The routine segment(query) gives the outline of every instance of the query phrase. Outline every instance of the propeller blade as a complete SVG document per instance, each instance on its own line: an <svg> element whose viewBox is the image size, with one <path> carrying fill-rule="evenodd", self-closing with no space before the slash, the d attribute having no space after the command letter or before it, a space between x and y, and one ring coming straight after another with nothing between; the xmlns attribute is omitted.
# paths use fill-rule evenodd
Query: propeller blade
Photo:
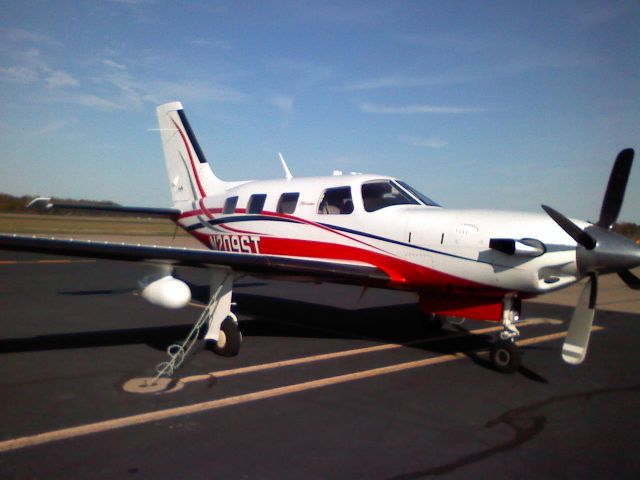
<svg viewBox="0 0 640 480"><path fill-rule="evenodd" d="M620 152L617 157L611 172L601 209L600 217L596 225L608 229L616 221L621 209L628 180L634 156L634 149L625 149Z"/></svg>
<svg viewBox="0 0 640 480"><path fill-rule="evenodd" d="M587 233L562 214L550 207L545 205L542 205L543 210L570 236L579 244L591 251L596 245L596 241Z"/></svg>
<svg viewBox="0 0 640 480"><path fill-rule="evenodd" d="M568 333L563 345L562 352L562 357L564 361L570 364L575 365L582 363L586 355L592 326L595 313L595 309L597 296L597 276L591 273L589 281L584 286L573 314L569 327Z"/></svg>
<svg viewBox="0 0 640 480"><path fill-rule="evenodd" d="M620 278L632 289L636 290L640 290L640 278L639 278L633 274L628 270L622 270L624 271L617 272Z"/></svg>

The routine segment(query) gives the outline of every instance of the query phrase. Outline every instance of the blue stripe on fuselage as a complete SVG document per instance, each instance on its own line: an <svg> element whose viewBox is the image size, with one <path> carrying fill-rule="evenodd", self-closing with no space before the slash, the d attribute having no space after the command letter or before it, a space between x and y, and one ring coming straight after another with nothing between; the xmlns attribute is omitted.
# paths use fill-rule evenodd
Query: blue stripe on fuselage
<svg viewBox="0 0 640 480"><path fill-rule="evenodd" d="M406 247L418 250L458 259L480 263L492 264L492 263L435 250L428 248L415 245L360 231L325 223L318 223L322 226L332 230L351 234ZM294 219L264 215L241 215L239 216L228 217L210 220L206 222L209 225L222 225L226 223L232 223L254 221L271 221L293 223L301 223L308 224L308 222L302 222ZM198 230L206 225L199 223L184 228L189 231Z"/></svg>

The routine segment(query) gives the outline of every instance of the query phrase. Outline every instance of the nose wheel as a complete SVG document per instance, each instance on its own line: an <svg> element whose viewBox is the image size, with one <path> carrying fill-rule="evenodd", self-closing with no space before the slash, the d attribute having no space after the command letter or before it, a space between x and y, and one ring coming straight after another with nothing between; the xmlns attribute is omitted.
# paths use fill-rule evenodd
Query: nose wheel
<svg viewBox="0 0 640 480"><path fill-rule="evenodd" d="M505 296L503 300L502 321L503 329L499 336L493 343L490 349L490 360L492 365L497 371L505 373L513 373L517 371L521 364L521 354L519 349L515 342L520 333L515 325L520 319L521 307L521 299L516 295L510 294Z"/></svg>
<svg viewBox="0 0 640 480"><path fill-rule="evenodd" d="M494 342L490 350L490 358L492 366L497 370L504 373L513 373L517 371L521 364L521 352L513 340L505 340L499 339Z"/></svg>

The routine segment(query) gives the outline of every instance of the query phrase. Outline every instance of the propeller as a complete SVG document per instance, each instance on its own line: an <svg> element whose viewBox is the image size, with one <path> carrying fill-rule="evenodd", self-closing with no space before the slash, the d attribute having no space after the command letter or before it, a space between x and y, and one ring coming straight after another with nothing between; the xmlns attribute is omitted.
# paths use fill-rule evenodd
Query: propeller
<svg viewBox="0 0 640 480"><path fill-rule="evenodd" d="M579 244L589 250L595 249L596 244L596 240L569 219L559 212L548 206L542 205L543 210L568 234Z"/></svg>
<svg viewBox="0 0 640 480"><path fill-rule="evenodd" d="M589 339L594 317L597 297L597 274L590 274L589 280L583 288L572 316L567 336L563 345L562 352L562 357L567 363L574 364L578 364L582 362L586 355Z"/></svg>
<svg viewBox="0 0 640 480"><path fill-rule="evenodd" d="M640 278L637 277L628 270L623 270L625 271L618 272L619 277L632 289L636 290L640 290Z"/></svg>
<svg viewBox="0 0 640 480"><path fill-rule="evenodd" d="M605 273L617 273L627 286L633 289L640 289L640 279L630 272L630 269L640 265L640 247L627 238L612 231L611 227L616 221L621 209L634 155L634 149L625 149L618 154L611 172L604 197L598 222L583 229L561 213L546 205L541 205L544 210L578 245L576 252L576 259L579 272L590 277L583 288L571 319L567 336L563 345L562 356L568 364L581 364L586 356L597 300L598 275Z"/></svg>

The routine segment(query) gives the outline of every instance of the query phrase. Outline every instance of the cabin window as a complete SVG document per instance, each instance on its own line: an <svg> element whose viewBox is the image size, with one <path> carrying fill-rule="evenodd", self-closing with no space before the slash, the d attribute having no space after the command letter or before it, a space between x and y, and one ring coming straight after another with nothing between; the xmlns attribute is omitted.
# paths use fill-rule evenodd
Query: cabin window
<svg viewBox="0 0 640 480"><path fill-rule="evenodd" d="M223 214L233 214L235 211L237 204L238 200L238 196L234 196L226 199L223 208Z"/></svg>
<svg viewBox="0 0 640 480"><path fill-rule="evenodd" d="M367 212L371 212L379 210L383 208L395 205L410 204L418 205L420 203L405 192L401 190L390 180L375 180L363 184L361 189L362 193L364 207Z"/></svg>
<svg viewBox="0 0 640 480"><path fill-rule="evenodd" d="M344 187L338 187L325 190L320 201L318 211L319 214L351 214L354 208L352 198L351 187L348 186Z"/></svg>
<svg viewBox="0 0 640 480"><path fill-rule="evenodd" d="M266 199L266 194L255 194L250 196L249 201L247 207L247 213L254 214L262 212Z"/></svg>
<svg viewBox="0 0 640 480"><path fill-rule="evenodd" d="M300 193L295 193L283 193L280 198L277 207L277 212L280 213L290 214L294 213L296 208Z"/></svg>

